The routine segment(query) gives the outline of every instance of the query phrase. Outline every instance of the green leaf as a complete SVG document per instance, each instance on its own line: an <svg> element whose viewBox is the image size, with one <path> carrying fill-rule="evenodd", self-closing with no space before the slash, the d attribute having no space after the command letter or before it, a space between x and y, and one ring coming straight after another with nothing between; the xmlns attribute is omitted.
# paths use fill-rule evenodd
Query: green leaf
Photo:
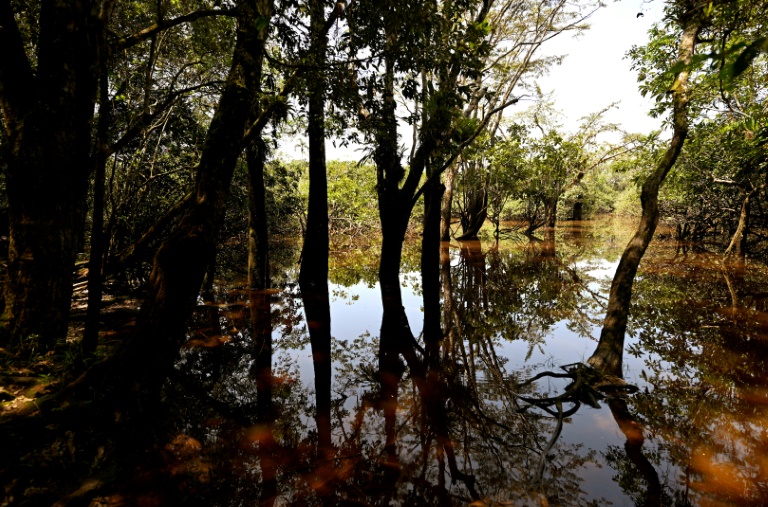
<svg viewBox="0 0 768 507"><path fill-rule="evenodd" d="M735 78L742 74L750 65L755 58L762 52L768 51L768 37L760 37L747 46L736 59L732 66L731 77Z"/></svg>

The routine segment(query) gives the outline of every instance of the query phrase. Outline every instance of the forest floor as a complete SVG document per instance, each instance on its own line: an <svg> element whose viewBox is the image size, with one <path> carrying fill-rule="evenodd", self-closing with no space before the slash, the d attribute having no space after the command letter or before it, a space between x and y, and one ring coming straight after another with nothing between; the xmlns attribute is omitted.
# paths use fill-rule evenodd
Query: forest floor
<svg viewBox="0 0 768 507"><path fill-rule="evenodd" d="M80 361L79 342L84 333L87 304L87 291L84 284L76 284L72 304L70 326L66 342L61 344L53 350L43 353L29 353L22 357L9 353L5 348L0 348L0 422L14 417L31 415L38 411L37 400L56 391L58 387L77 378L88 365L110 356L119 345L123 343L134 327L141 302L140 298L131 295L105 294L100 321L99 346L93 359L85 364Z"/></svg>
<svg viewBox="0 0 768 507"><path fill-rule="evenodd" d="M92 386L95 390L83 391L81 380L96 367L109 363L105 360L115 355L134 329L141 301L137 294L105 294L100 321L99 345L95 355L84 363L80 358L80 344L86 321L87 293L84 285L75 287L68 338L52 351L37 354L15 355L0 348L0 449L0 506L71 505L89 505L82 502L98 488L102 487L121 477L123 468L133 469L141 459L124 450L132 450L129 444L120 447L120 439L125 429L114 409L116 402L107 394L100 395L98 391L106 387L102 383ZM136 505L129 501L90 504L95 505ZM125 439L135 445L136 439L132 436ZM107 470L98 476L93 473L97 470Z"/></svg>

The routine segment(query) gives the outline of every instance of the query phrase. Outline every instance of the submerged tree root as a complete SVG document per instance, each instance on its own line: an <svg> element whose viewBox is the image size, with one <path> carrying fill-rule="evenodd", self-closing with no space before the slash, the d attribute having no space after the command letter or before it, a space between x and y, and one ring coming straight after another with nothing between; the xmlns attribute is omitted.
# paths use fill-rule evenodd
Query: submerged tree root
<svg viewBox="0 0 768 507"><path fill-rule="evenodd" d="M529 379L516 385L517 389L525 387L540 379L548 377L553 378L569 378L573 381L566 387L563 393L555 397L536 398L518 395L518 398L529 404L519 409L521 413L534 406L544 410L552 415L557 414L550 407L558 403L569 402L574 403L575 407L566 411L566 417L573 414L582 402L594 408L599 408L598 401L603 400L607 394L633 393L638 390L637 386L628 383L619 377L602 373L588 364L580 363L574 363L568 365L560 366L564 373L548 371L540 373Z"/></svg>
<svg viewBox="0 0 768 507"><path fill-rule="evenodd" d="M572 416L577 412L583 403L595 408L600 408L599 402L609 396L613 397L622 394L634 393L638 390L637 386L629 384L621 378L604 374L589 365L582 363L575 363L568 365L560 366L564 373L550 371L542 372L514 386L518 389L526 387L543 378L567 378L573 380L566 387L563 393L557 396L540 398L517 395L519 399L527 404L517 410L522 413L533 407L540 409L556 419L556 427L544 448L540 451L540 457L532 477L532 483L541 488L547 458L560 436L565 418ZM572 407L564 410L563 403L573 403Z"/></svg>

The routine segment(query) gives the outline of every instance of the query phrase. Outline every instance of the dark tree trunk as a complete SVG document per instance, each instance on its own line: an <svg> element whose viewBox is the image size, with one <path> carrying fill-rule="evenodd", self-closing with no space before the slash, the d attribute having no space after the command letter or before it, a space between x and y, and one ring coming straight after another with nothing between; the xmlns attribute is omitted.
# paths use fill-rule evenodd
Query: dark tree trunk
<svg viewBox="0 0 768 507"><path fill-rule="evenodd" d="M261 137L257 139L247 147L247 163L249 175L248 188L249 195L248 264L248 284L250 289L263 290L270 288L270 267L268 237L268 226L266 212L266 192L264 178L264 173L266 154L266 148Z"/></svg>
<svg viewBox="0 0 768 507"><path fill-rule="evenodd" d="M91 356L95 351L97 346L100 323L100 316L102 293L104 254L106 247L106 240L104 228L104 205L107 156L108 131L111 119L111 101L109 97L109 91L107 57L104 44L99 44L99 114L97 126L97 135L94 158L94 172L92 226L88 270L88 302L85 328L81 346L81 352L84 357Z"/></svg>
<svg viewBox="0 0 768 507"><path fill-rule="evenodd" d="M689 71L683 70L677 74L672 90L673 96L673 135L670 144L655 171L648 177L643 185L641 195L642 215L637 231L625 249L612 282L607 310L598 346L588 361L590 365L604 373L622 377L624 341L634 278L643 255L654 234L658 219L658 194L660 186L675 163L687 136L688 130L687 105L689 101L688 88ZM699 12L691 11L682 15L682 35L680 40L678 61L686 66L690 63L695 47L697 37L702 25Z"/></svg>
<svg viewBox="0 0 768 507"><path fill-rule="evenodd" d="M424 318L423 334L428 364L439 360L438 354L443 335L440 319L440 240L441 204L445 187L436 179L426 187L424 194L424 223L422 239L421 265L423 296Z"/></svg>
<svg viewBox="0 0 768 507"><path fill-rule="evenodd" d="M554 229L556 225L557 218L557 214L558 198L549 198L544 201L545 226L550 229Z"/></svg>
<svg viewBox="0 0 768 507"><path fill-rule="evenodd" d="M215 250L217 235L223 220L228 193L235 165L242 148L242 139L250 118L256 84L260 80L267 27L256 18L271 18L273 4L268 0L261 0L253 10L251 2L239 2L238 7L238 22L239 28L232 65L216 111L209 127L197 171L195 198L175 230L163 243L155 256L153 268L148 285L148 291L125 362L135 369L130 373L140 381L149 381L149 386L161 381L169 370L185 335L186 324L192 313L208 263Z"/></svg>
<svg viewBox="0 0 768 507"><path fill-rule="evenodd" d="M35 72L29 62L8 1L0 3L0 46L4 55L0 59L0 94L8 143L6 155L10 227L10 240L3 321L13 344L36 349L47 349L66 336L72 295L73 271L78 242L82 235L88 179L92 166L89 154L91 147L91 131L98 77L97 49L103 27L96 11L96 1L82 0L74 2L44 2L41 7L37 59Z"/></svg>
<svg viewBox="0 0 768 507"><path fill-rule="evenodd" d="M578 195L576 202L574 203L572 216L572 220L577 221L581 221L583 218L583 205L582 196Z"/></svg>
<svg viewBox="0 0 768 507"><path fill-rule="evenodd" d="M399 355L411 350L415 341L403 307L399 276L403 245L410 215L414 206L413 198L424 168L423 157L412 164L401 189L400 182L405 174L400 161L397 138L397 119L395 114L394 81L394 58L387 57L384 84L384 100L376 133L377 146L374 155L377 171L377 194L382 233L382 243L379 270L379 277L383 311L380 336L379 366L381 378L383 402L385 406L396 405L397 388L403 368ZM422 146L417 153L422 153Z"/></svg>
<svg viewBox="0 0 768 507"><path fill-rule="evenodd" d="M328 269L329 247L327 180L325 150L325 74L323 69L325 65L327 40L323 30L324 19L323 4L320 0L311 0L309 4L311 23L311 36L315 50L311 59L313 66L307 77L309 110L308 115L309 159L309 200L299 281L309 330L315 375L316 411L315 417L318 431L318 453L325 458L332 457L331 424L331 323L328 283Z"/></svg>

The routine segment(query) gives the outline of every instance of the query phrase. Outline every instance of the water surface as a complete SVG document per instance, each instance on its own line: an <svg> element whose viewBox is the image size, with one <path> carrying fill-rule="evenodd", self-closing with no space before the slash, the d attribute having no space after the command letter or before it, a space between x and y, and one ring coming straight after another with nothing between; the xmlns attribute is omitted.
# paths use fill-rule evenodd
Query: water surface
<svg viewBox="0 0 768 507"><path fill-rule="evenodd" d="M331 445L325 449L318 433L312 353L294 268L278 266L280 288L258 297L233 285L221 288L216 304L201 305L177 367L180 381L169 384L167 398L175 406L176 434L168 436L167 463L183 488L197 492L212 505L604 505L735 506L768 504L768 281L768 269L758 261L724 263L720 255L664 237L654 239L637 275L624 357L624 380L639 388L587 399L554 401L574 379L563 375L587 359L596 347L610 281L632 228L620 221L562 222L555 234L531 238L514 235L499 241L454 242L443 246L442 277L440 297L443 336L437 356L420 372L410 363L386 372L380 367L379 332L383 313L376 278L378 245L357 243L335 246L329 283L332 333ZM423 297L416 239L405 247L401 288L408 322L418 342L412 349L422 358Z"/></svg>

